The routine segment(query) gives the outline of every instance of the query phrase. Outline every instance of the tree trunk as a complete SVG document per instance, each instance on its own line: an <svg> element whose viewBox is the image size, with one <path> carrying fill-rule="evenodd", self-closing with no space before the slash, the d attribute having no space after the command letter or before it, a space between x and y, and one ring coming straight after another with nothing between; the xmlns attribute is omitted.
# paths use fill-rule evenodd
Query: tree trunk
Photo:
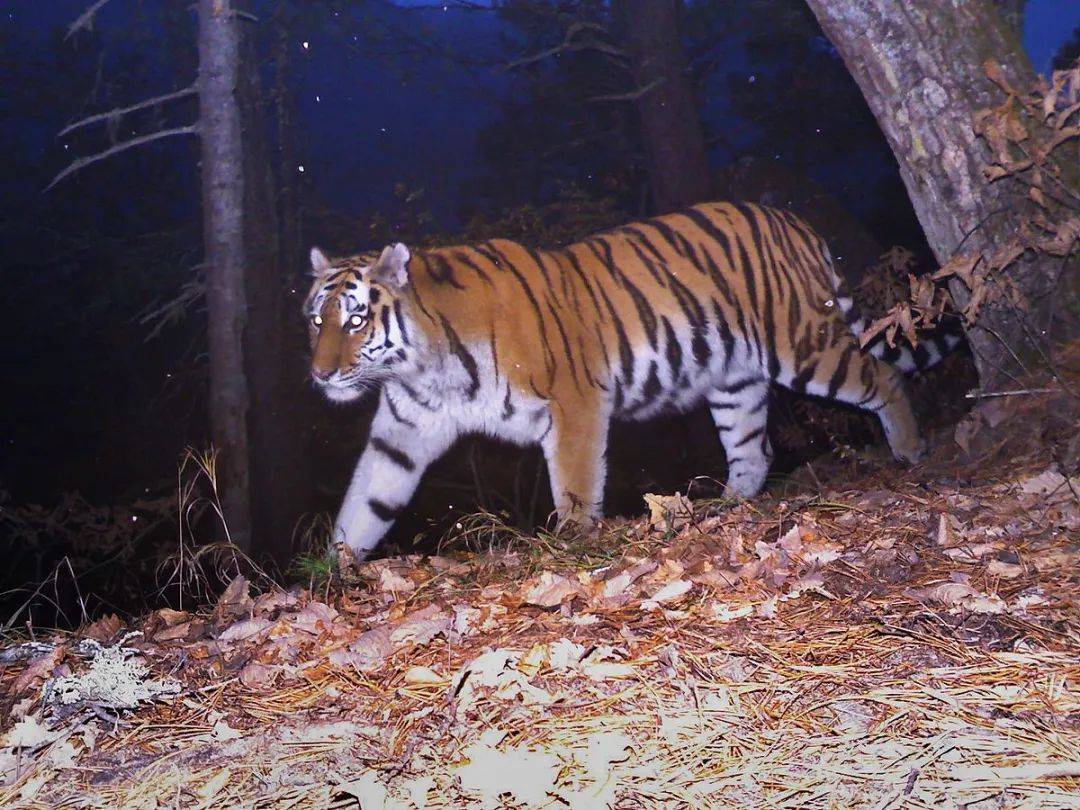
<svg viewBox="0 0 1080 810"><path fill-rule="evenodd" d="M220 455L217 469L225 517L233 543L248 549L251 535L248 424L249 397L243 350L246 304L244 280L244 180L241 121L238 93L239 40L238 19L230 0L199 0L199 96L202 184L210 366L210 410L212 439Z"/></svg>
<svg viewBox="0 0 1080 810"><path fill-rule="evenodd" d="M682 0L612 0L612 12L616 29L629 59L632 74L640 95L635 99L640 118L655 212L664 213L706 199L710 196L709 170L704 138L697 106L687 72L686 58L679 30L679 19L682 8Z"/></svg>
<svg viewBox="0 0 1080 810"><path fill-rule="evenodd" d="M304 345L287 339L297 331L285 328L289 283L299 264L290 263L281 243L277 208L275 202L276 184L267 136L268 119L259 73L258 25L248 24L243 29L241 44L241 78L239 86L245 172L244 239L247 247L245 272L247 303L247 321L244 333L244 354L252 401L249 419L253 553L271 556L280 566L287 563L291 554L292 529L303 508L302 477L297 463L303 456L300 445L302 435L296 413L297 392L304 377Z"/></svg>
<svg viewBox="0 0 1080 810"><path fill-rule="evenodd" d="M1006 183L988 184L981 171L986 153L974 135L972 121L977 110L1001 103L1002 97L985 76L983 62L989 59L1001 65L1003 74L1018 87L1027 87L1035 77L1015 30L1004 23L993 0L957 0L946 5L935 0L807 0L810 7L851 71L893 150L914 209L938 261L944 265L956 252L990 252L1016 235L1020 205ZM1015 306L1004 302L985 306L968 334L984 391L998 385L1018 369L1013 355L1023 359L1035 352L1049 298L1050 280L1060 263L1034 257L1015 265L1010 275L1029 310L1026 316ZM956 280L950 286L961 307L967 302L966 289Z"/></svg>

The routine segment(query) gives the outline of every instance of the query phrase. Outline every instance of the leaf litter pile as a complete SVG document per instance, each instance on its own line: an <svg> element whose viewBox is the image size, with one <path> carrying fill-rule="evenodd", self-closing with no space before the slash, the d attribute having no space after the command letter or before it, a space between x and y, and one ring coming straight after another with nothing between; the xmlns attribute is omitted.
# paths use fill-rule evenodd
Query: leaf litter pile
<svg viewBox="0 0 1080 810"><path fill-rule="evenodd" d="M298 589L255 594L241 577L211 606L193 613L162 609L131 626L105 618L74 636L12 646L0 653L5 735L0 740L0 806L52 807L665 807L1080 807L1080 641L1077 606L1080 553L1080 487L1075 396L1061 392L984 401L917 469L899 469L877 455L815 464L797 474L784 490L744 503L692 503L681 495L646 497L650 517L607 527L600 537L574 543L533 537L477 550L379 560L358 566L353 581L314 593Z"/></svg>

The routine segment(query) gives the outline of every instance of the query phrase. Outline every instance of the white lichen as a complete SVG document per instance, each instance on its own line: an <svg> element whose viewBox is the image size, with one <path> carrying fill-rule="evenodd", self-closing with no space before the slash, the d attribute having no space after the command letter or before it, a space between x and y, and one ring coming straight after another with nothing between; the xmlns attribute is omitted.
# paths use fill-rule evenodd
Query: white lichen
<svg viewBox="0 0 1080 810"><path fill-rule="evenodd" d="M170 680L157 681L148 677L149 671L142 659L134 657L136 651L122 646L124 639L108 648L97 644L89 668L84 672L54 679L44 685L44 697L55 705L68 707L81 703L115 711L135 708L142 704L173 696L181 691L180 683Z"/></svg>

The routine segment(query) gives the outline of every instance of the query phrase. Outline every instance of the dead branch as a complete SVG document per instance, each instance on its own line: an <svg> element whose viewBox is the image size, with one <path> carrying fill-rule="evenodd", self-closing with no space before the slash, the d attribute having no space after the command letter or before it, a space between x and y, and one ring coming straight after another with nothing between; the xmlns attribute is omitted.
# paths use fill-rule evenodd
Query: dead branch
<svg viewBox="0 0 1080 810"><path fill-rule="evenodd" d="M607 30L599 24L583 21L576 21L568 27L561 43L552 47L507 63L503 69L509 71L541 61L564 52L574 52L593 50L601 52L620 60L624 60L626 56L624 51L600 39L597 35L607 34ZM585 34L583 38L578 37Z"/></svg>
<svg viewBox="0 0 1080 810"><path fill-rule="evenodd" d="M647 84L633 90L624 93L595 96L588 99L591 102L613 102L636 101L654 90L666 81L665 77L660 77L656 78Z"/></svg>
<svg viewBox="0 0 1080 810"><path fill-rule="evenodd" d="M65 41L79 31L84 29L88 31L92 30L94 18L97 13L109 0L96 0L78 16L69 26L65 37Z"/></svg>
<svg viewBox="0 0 1080 810"><path fill-rule="evenodd" d="M126 107L120 107L107 111L89 116L66 126L56 136L61 138L76 130L98 122L118 118L132 112L197 94L197 88L194 84L180 90L170 93L147 99Z"/></svg>
<svg viewBox="0 0 1080 810"><path fill-rule="evenodd" d="M119 153L138 146L167 137L191 134L197 134L199 130L198 125L194 124L185 126L162 130L134 138L118 143L102 152L77 159L57 175L44 190L46 193L65 178L91 164L99 162Z"/></svg>

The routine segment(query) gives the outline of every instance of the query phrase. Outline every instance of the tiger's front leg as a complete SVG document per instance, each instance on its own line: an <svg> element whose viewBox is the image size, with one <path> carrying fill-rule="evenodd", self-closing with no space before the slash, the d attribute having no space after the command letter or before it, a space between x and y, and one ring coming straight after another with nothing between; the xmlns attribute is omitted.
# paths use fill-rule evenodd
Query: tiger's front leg
<svg viewBox="0 0 1080 810"><path fill-rule="evenodd" d="M372 423L369 440L357 464L336 521L333 541L345 543L358 560L363 560L385 535L400 512L407 506L426 468L447 450L457 435L452 425L435 413L425 413L423 420L414 420L403 417L400 406L395 407L384 387L380 397L380 404Z"/></svg>
<svg viewBox="0 0 1080 810"><path fill-rule="evenodd" d="M592 526L602 515L604 489L606 474L606 450L611 410L610 406L598 399L576 399L572 401L553 401L551 405L551 427L541 441L548 469L553 498L560 524L576 523L586 527Z"/></svg>

